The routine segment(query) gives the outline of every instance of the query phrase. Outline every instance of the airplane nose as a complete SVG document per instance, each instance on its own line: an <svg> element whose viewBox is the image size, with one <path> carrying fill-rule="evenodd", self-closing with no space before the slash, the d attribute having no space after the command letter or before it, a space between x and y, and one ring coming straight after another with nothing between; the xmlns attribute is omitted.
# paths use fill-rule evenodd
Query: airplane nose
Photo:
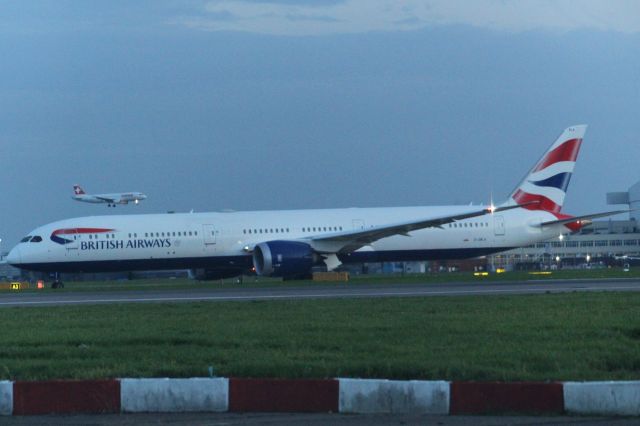
<svg viewBox="0 0 640 426"><path fill-rule="evenodd" d="M17 265L21 263L21 255L19 247L14 247L9 253L6 258L7 263L11 264L12 265Z"/></svg>

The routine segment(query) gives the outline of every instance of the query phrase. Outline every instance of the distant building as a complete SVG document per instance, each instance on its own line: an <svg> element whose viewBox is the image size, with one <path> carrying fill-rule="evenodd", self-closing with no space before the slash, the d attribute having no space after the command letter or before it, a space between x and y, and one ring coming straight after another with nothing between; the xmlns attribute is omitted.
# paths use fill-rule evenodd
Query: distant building
<svg viewBox="0 0 640 426"><path fill-rule="evenodd" d="M629 190L625 192L613 192L607 193L607 204L614 205L625 205L632 210L629 215L631 220L640 221L640 181L629 188Z"/></svg>

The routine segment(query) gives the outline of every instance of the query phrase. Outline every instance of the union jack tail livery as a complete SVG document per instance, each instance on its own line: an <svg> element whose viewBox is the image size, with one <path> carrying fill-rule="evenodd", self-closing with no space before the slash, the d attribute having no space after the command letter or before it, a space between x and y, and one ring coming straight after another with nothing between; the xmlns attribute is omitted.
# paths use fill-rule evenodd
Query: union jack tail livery
<svg viewBox="0 0 640 426"><path fill-rule="evenodd" d="M74 193L76 195L81 195L85 194L85 191L77 184L76 183L73 187Z"/></svg>
<svg viewBox="0 0 640 426"><path fill-rule="evenodd" d="M531 210L543 210L553 213L558 214L562 208L567 189L574 169L580 148L587 126L583 125L575 125L565 129L560 136L545 153L511 195L507 204L520 204Z"/></svg>

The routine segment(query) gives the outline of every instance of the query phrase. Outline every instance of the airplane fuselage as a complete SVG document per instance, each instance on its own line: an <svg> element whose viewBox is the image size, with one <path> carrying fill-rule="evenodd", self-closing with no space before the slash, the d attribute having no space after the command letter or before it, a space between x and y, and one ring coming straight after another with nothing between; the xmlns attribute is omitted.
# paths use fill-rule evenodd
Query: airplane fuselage
<svg viewBox="0 0 640 426"><path fill-rule="evenodd" d="M252 250L259 243L270 241L297 241L314 245L313 238L322 235L334 235L381 226L392 223L416 221L426 217L435 217L469 211L469 206L441 206L432 207L361 208L246 212L92 216L58 221L39 227L28 235L34 239L19 244L10 254L9 262L23 269L54 272L86 272L167 269L203 269L249 271L252 267ZM539 227L540 223L557 219L553 214L545 211L519 208L494 214L489 214L446 224L439 228L428 228L410 232L408 236L396 235L375 241L354 251L336 254L342 263L424 260L440 259L470 258L498 252L552 238L569 230L561 225Z"/></svg>
<svg viewBox="0 0 640 426"><path fill-rule="evenodd" d="M573 217L560 213L587 125L567 127L532 168L503 204L489 207L460 206L365 208L185 214L106 216L86 217L59 221L37 228L9 253L8 262L24 269L55 272L121 271L159 269L201 269L205 278L228 276L255 269L256 274L294 278L307 276L315 265L325 265L330 271L346 263L472 258L528 245L579 229L588 220L621 212L609 212ZM74 185L75 194L84 193L79 185Z"/></svg>
<svg viewBox="0 0 640 426"><path fill-rule="evenodd" d="M72 199L83 202L98 204L127 204L131 202L137 203L142 200L146 199L146 195L139 192L130 192L126 193L95 194L76 194L72 196Z"/></svg>

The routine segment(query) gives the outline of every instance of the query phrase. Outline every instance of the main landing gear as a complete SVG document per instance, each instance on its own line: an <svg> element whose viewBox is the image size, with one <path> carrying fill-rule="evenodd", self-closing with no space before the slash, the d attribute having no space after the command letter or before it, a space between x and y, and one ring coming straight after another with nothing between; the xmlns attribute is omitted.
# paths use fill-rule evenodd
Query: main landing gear
<svg viewBox="0 0 640 426"><path fill-rule="evenodd" d="M64 284L61 280L58 273L55 273L55 279L52 284L51 287L53 289L64 288Z"/></svg>

